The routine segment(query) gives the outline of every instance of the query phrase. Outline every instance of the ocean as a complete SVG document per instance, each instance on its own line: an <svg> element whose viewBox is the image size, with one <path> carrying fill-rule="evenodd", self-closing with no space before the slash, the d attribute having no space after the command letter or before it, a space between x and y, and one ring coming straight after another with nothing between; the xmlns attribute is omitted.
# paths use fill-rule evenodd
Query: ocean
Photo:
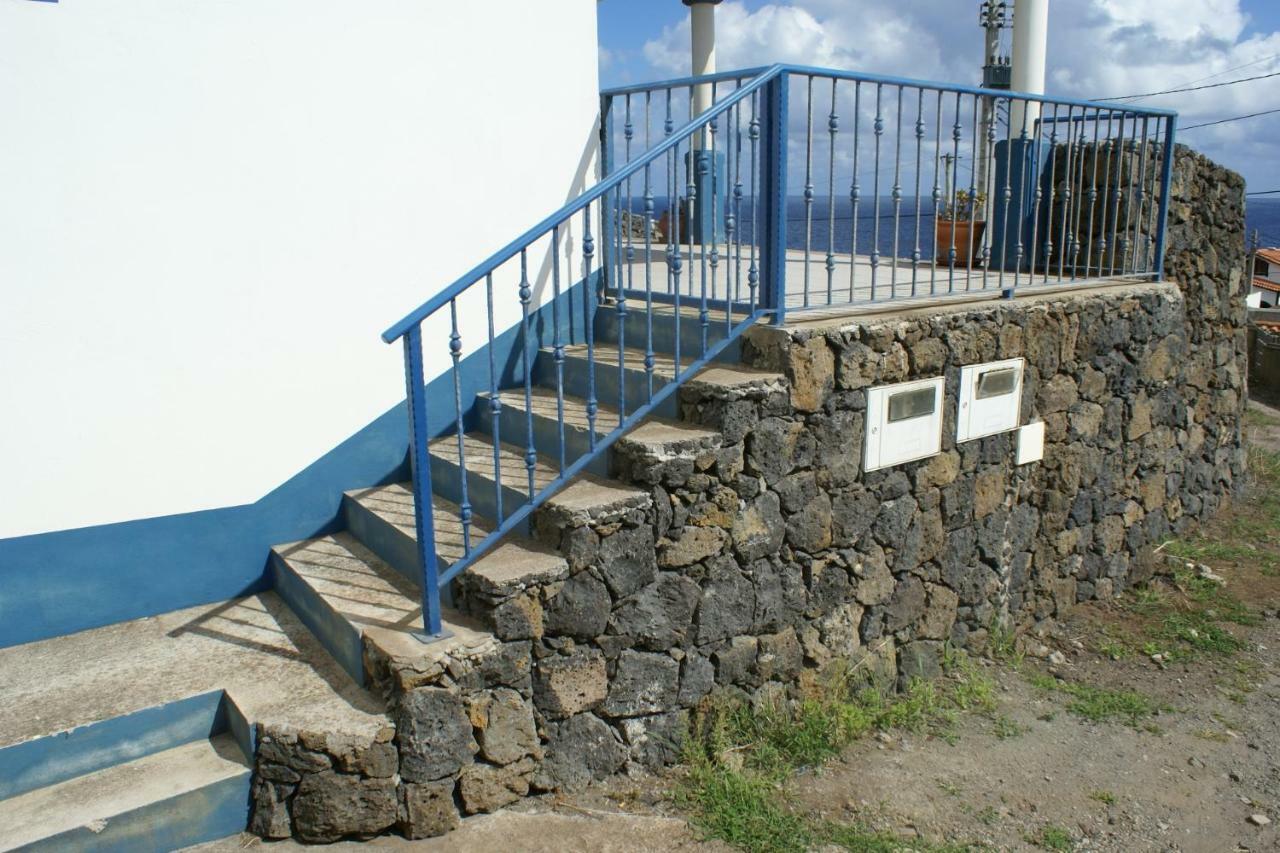
<svg viewBox="0 0 1280 853"><path fill-rule="evenodd" d="M1280 196L1247 198L1246 215L1247 240L1251 240L1255 229L1258 233L1261 247L1280 247Z"/></svg>

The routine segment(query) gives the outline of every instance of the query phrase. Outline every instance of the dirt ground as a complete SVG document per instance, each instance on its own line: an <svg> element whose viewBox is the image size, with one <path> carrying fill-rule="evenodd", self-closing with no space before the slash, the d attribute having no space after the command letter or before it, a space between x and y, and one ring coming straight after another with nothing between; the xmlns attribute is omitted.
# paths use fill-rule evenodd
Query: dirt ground
<svg viewBox="0 0 1280 853"><path fill-rule="evenodd" d="M1224 593L1243 602L1247 610L1220 623L1234 649L1180 654L1171 640L1153 639L1169 617L1186 611L1185 589L1168 579L1158 595L1078 608L1067 621L1021 642L1025 652L978 664L998 685L994 711L959 715L946 733L916 734L885 732L862 739L825 767L803 771L782 792L796 813L883 830L912 844L950 843L982 850L1173 851L1280 851L1280 526L1262 488L1275 489L1275 477L1268 488L1258 483L1187 547L1209 548L1212 555L1189 558L1193 576L1201 563L1224 580ZM604 851L727 850L722 842L704 840L668 796L680 771L665 776L622 779L575 796L534 798L502 813L469 819L447 838L418 842L382 838L361 846L387 850L456 851ZM1073 709L1073 695L1052 684L1130 691L1155 710L1130 719L1091 720ZM1251 403L1248 428L1253 446L1280 454L1280 412ZM246 835L198 848L222 853L247 847L292 849L293 843L268 845ZM1198 609L1209 625L1221 617L1216 599Z"/></svg>

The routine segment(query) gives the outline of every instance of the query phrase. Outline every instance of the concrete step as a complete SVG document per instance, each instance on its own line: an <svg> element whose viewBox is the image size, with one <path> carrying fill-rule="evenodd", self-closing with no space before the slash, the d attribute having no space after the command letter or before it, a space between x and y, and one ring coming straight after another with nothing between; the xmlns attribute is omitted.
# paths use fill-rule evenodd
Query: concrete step
<svg viewBox="0 0 1280 853"><path fill-rule="evenodd" d="M565 347L564 378L564 393L584 398L589 395L590 379L594 374L594 389L597 400L616 409L624 409L628 416L651 399L650 382L652 378L652 394L656 393L675 376L675 361L671 355L663 353L655 354L652 375L644 367L646 356L644 350L627 347L619 351L615 344L602 343L595 346L591 360L586 345ZM538 373L540 384L554 390L557 386L556 366L550 349L538 353ZM673 419L678 411L674 394L655 409L654 414ZM693 360L682 355L681 364L686 366Z"/></svg>
<svg viewBox="0 0 1280 853"><path fill-rule="evenodd" d="M434 494L460 506L463 498L461 471L466 470L466 497L474 514L498 521L522 505L530 493L529 473L523 448L505 441L498 443L495 463L495 444L489 435L479 432L467 432L463 437L461 455L456 436L444 436L430 443L432 487ZM533 492L537 493L559 477L559 459L554 456L538 454L533 467ZM567 455L564 462L570 466L576 459Z"/></svg>
<svg viewBox="0 0 1280 853"><path fill-rule="evenodd" d="M499 435L504 443L526 448L531 427L534 445L538 454L553 463L558 461L560 444L559 414L563 406L565 459L571 461L591 451L590 426L585 399L569 394L559 399L554 389L538 386L531 389L527 405L523 388L503 391L498 394L501 405L498 426ZM619 421L618 411L611 406L597 404L594 433L599 438L615 428ZM494 428L488 402L491 396L486 392L480 396L478 422L479 430L492 437ZM610 475L609 454L603 454L590 465L590 472L602 476Z"/></svg>
<svg viewBox="0 0 1280 853"><path fill-rule="evenodd" d="M0 850L59 851L166 851L219 838L245 829L252 767L236 738L226 732L75 777L0 801Z"/></svg>
<svg viewBox="0 0 1280 853"><path fill-rule="evenodd" d="M678 333L682 360L702 355L702 332L698 304L683 300L678 314L674 305L655 303L651 314L644 309L643 298L629 297L625 323L619 323L614 301L608 300L597 309L595 326L596 342L617 344L620 328L625 334L624 345L644 351L649 348L650 334L654 352L674 353ZM706 346L711 347L726 339L728 332L725 308L709 308ZM740 361L741 344L739 339L730 344L715 360L733 364ZM748 316L739 309L729 314L732 325L736 325Z"/></svg>
<svg viewBox="0 0 1280 853"><path fill-rule="evenodd" d="M449 609L444 612L445 626L453 636L441 643L424 644L414 635L423 633L420 587L387 563L348 532L275 547L272 553L272 570L278 590L354 679L367 683L370 660L404 660L420 666L424 657L442 661L446 656L492 644L492 637L476 622ZM500 543L471 566L468 572L493 584L507 584L518 578L528 583L548 583L568 575L566 561L534 543L514 539ZM456 559L463 555L459 532L443 532L441 552ZM441 556L442 569L453 560ZM412 494L402 489L398 493L407 495L412 507Z"/></svg>

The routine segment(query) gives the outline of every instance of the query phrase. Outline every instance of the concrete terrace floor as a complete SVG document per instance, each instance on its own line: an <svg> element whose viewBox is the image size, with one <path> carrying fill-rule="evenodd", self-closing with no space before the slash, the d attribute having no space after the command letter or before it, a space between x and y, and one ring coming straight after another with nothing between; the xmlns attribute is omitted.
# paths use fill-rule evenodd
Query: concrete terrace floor
<svg viewBox="0 0 1280 853"><path fill-rule="evenodd" d="M789 311L805 311L814 315L846 313L890 301L899 304L949 298L996 298L1008 287L1017 287L1018 293L1099 285L1110 281L1135 283L1150 280L1150 275L1101 275L1097 268L1072 273L1071 269L1040 271L1033 277L1025 272L987 270L976 264L959 265L954 268L925 259L913 265L909 253L895 258L883 254L874 267L868 254L833 254L833 269L828 272L825 249L814 248L807 255L803 249L789 249L786 264L786 304ZM701 247L682 246L680 288L681 300L700 301L704 278L708 300L724 299L729 293L735 301L746 302L749 297L747 278L751 259L749 246L741 246L741 256L724 245L718 247L720 261L714 273ZM666 297L672 292L665 245L656 244L650 248L648 271L652 293ZM642 298L645 288L646 265L643 246L635 248L636 261L622 264L621 277L632 292L628 299ZM723 320L723 306L718 313Z"/></svg>

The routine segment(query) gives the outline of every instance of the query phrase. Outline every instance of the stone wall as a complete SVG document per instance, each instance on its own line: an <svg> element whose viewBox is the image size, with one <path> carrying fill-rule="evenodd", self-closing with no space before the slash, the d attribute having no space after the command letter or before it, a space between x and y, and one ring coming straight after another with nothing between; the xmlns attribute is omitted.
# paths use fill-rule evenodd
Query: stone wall
<svg viewBox="0 0 1280 853"><path fill-rule="evenodd" d="M1240 426L1244 398L1243 183L1196 154L1179 153L1170 218L1169 284L1146 284L945 307L824 324L752 329L744 346L744 361L763 372L751 381L721 381L718 368L680 389L684 427L619 441L617 479L631 485L604 502L561 502L535 514L535 535L566 558L568 569L550 578L460 578L459 601L492 632L436 661L381 659L368 661L393 709L394 728L373 744L331 744L317 736L266 732L255 790L255 830L265 835L296 833L316 841L396 827L412 837L446 832L462 814L496 809L532 791L573 790L631 767L656 767L676 761L690 711L716 692L768 699L802 694L830 661L845 658L886 679L936 675L944 642L980 652L993 626L1018 627L1056 616L1078 602L1112 597L1151 573L1150 546L1212 515L1240 484L1245 469ZM947 380L943 450L931 459L868 473L861 466L867 387L940 374ZM1021 416L1047 423L1044 461L1017 467L1010 433L955 445L954 419L959 366L1011 356L1027 359Z"/></svg>

